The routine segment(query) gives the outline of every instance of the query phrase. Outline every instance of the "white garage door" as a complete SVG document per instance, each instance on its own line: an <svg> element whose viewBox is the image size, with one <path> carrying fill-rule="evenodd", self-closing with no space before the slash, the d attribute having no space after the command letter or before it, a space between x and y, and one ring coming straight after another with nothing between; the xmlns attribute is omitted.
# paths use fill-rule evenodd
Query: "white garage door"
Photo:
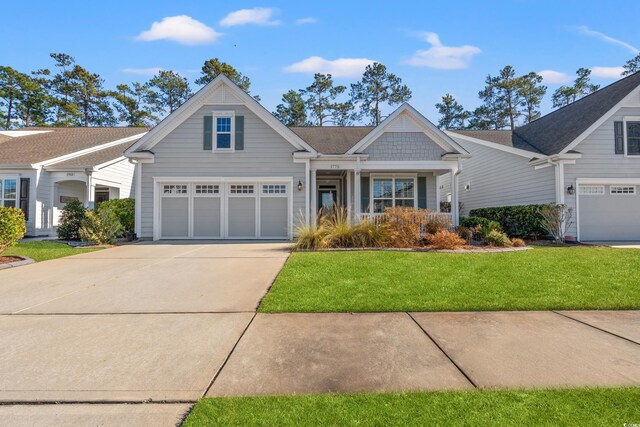
<svg viewBox="0 0 640 427"><path fill-rule="evenodd" d="M160 202L159 226L160 234L157 238L166 239L286 239L290 237L291 223L291 183L259 182L217 182L163 183L159 184Z"/></svg>
<svg viewBox="0 0 640 427"><path fill-rule="evenodd" d="M579 218L580 240L585 241L640 241L640 196L636 185L579 185Z"/></svg>

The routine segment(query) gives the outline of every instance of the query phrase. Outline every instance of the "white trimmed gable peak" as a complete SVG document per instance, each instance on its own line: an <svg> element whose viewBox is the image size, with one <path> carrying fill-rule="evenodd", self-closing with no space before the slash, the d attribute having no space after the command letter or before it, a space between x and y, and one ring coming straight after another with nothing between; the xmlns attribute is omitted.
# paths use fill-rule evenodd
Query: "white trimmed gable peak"
<svg viewBox="0 0 640 427"><path fill-rule="evenodd" d="M139 140L125 151L125 156L132 158L140 157L138 152L151 150L154 146L202 107L208 105L244 105L278 133L296 149L307 151L314 155L318 153L315 150L278 120L264 107L225 76L221 74L202 88L172 113L166 117Z"/></svg>
<svg viewBox="0 0 640 427"><path fill-rule="evenodd" d="M468 155L468 152L448 135L441 130L409 104L404 103L347 152L347 154L352 154L361 153L371 144L386 132L419 132L423 133L430 139L440 146L447 153Z"/></svg>

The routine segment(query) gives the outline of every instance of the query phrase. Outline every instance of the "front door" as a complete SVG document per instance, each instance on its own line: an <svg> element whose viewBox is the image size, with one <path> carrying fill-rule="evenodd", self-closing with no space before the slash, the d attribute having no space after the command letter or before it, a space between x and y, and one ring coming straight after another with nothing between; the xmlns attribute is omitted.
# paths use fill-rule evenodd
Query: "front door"
<svg viewBox="0 0 640 427"><path fill-rule="evenodd" d="M325 212L331 211L336 208L337 200L337 190L335 186L320 186L318 190L318 210Z"/></svg>

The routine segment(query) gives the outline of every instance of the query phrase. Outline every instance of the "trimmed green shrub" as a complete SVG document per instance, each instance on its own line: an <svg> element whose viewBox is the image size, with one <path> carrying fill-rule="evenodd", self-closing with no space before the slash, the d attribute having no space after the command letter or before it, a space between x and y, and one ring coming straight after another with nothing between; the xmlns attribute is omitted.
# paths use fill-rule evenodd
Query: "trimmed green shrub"
<svg viewBox="0 0 640 427"><path fill-rule="evenodd" d="M497 230L492 230L488 234L484 236L485 242L490 246L495 246L502 247L511 245L511 241L505 233Z"/></svg>
<svg viewBox="0 0 640 427"><path fill-rule="evenodd" d="M124 199L113 199L103 202L98 206L97 211L100 212L107 210L111 211L115 214L123 228L124 233L135 233L135 200L131 198L126 198Z"/></svg>
<svg viewBox="0 0 640 427"><path fill-rule="evenodd" d="M24 236L26 232L26 226L24 214L22 210L17 208L7 207L0 206L0 254L9 247L13 246L16 242Z"/></svg>
<svg viewBox="0 0 640 427"><path fill-rule="evenodd" d="M116 215L112 210L106 209L107 210L90 211L86 211L79 233L83 241L90 242L94 242L100 244L114 244L118 237L122 235L123 229Z"/></svg>
<svg viewBox="0 0 640 427"><path fill-rule="evenodd" d="M63 209L59 221L57 232L58 238L64 240L80 240L80 236L79 231L85 216L85 212L86 210L82 202L78 201L73 201L66 204Z"/></svg>
<svg viewBox="0 0 640 427"><path fill-rule="evenodd" d="M498 222L501 226L503 231L510 235L508 236L535 239L548 234L542 222L540 214L540 210L544 205L532 205L510 206L474 209L470 211L470 217L479 217Z"/></svg>

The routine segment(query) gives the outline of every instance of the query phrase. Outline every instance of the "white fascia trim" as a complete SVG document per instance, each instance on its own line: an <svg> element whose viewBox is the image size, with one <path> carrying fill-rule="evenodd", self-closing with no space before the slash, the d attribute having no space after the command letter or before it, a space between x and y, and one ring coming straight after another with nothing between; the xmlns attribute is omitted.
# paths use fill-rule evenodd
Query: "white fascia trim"
<svg viewBox="0 0 640 427"><path fill-rule="evenodd" d="M78 151L64 155L59 157L36 163L32 165L35 168L43 166L49 166L60 162L78 157L84 155L102 150L110 147L128 142L138 139L144 136L146 133L146 132L138 134L132 136L107 143L97 146Z"/></svg>
<svg viewBox="0 0 640 427"><path fill-rule="evenodd" d="M577 184L601 184L606 185L627 184L640 184L640 178L577 178L576 181Z"/></svg>
<svg viewBox="0 0 640 427"><path fill-rule="evenodd" d="M304 149L316 155L316 151L277 119L259 103L236 85L224 75L220 74L212 81L203 87L177 109L166 117L143 137L128 149L125 151L125 156L135 158L134 151L141 149L150 149L194 113L199 108L206 105L216 105L206 102L206 97L217 88L223 84L233 91L236 96L243 100L245 106L269 125L286 140L298 149Z"/></svg>
<svg viewBox="0 0 640 427"><path fill-rule="evenodd" d="M371 161L363 162L360 167L363 170L417 170L421 171L426 170L450 170L458 168L458 162L453 160L449 161L435 161Z"/></svg>
<svg viewBox="0 0 640 427"><path fill-rule="evenodd" d="M123 156L117 158L103 163L95 166L92 168L95 170L99 170L112 165L120 162L124 160L127 160L127 157Z"/></svg>
<svg viewBox="0 0 640 427"><path fill-rule="evenodd" d="M154 183L164 183L168 182L173 183L177 182L182 183L186 182L191 183L198 183L221 182L225 183L248 182L292 182L293 178L292 176L285 177L282 176L278 177L153 177Z"/></svg>
<svg viewBox="0 0 640 427"><path fill-rule="evenodd" d="M507 146L493 142L471 137L464 135L458 134L454 132L448 131L444 132L454 139L458 138L463 140L487 147L506 152L516 155L528 158L530 159L541 155L542 154Z"/></svg>
<svg viewBox="0 0 640 427"><path fill-rule="evenodd" d="M567 153L565 154L558 154L544 157L533 160L531 160L529 164L537 168L549 166L561 162L569 164L575 164L576 160L582 158L582 154L578 153Z"/></svg>
<svg viewBox="0 0 640 427"><path fill-rule="evenodd" d="M3 169L29 169L27 170L39 169L39 168L31 164L1 164L0 166L0 170Z"/></svg>
<svg viewBox="0 0 640 427"><path fill-rule="evenodd" d="M639 86L633 90L618 103L599 119L595 122L561 151L559 154L564 154L573 149L580 143L588 136L592 133L599 127L616 113L619 109L625 105L630 98L632 98L640 93L640 86ZM626 147L626 140L625 145Z"/></svg>
<svg viewBox="0 0 640 427"><path fill-rule="evenodd" d="M464 159L468 159L472 158L472 154L458 154L448 153L441 156L443 160L451 160Z"/></svg>
<svg viewBox="0 0 640 427"><path fill-rule="evenodd" d="M434 141L444 149L456 151L464 155L467 151L445 133L437 127L408 103L404 103L348 151L346 154L353 154L364 149L376 140L393 121L401 114L406 112L422 127L424 132L430 136Z"/></svg>

